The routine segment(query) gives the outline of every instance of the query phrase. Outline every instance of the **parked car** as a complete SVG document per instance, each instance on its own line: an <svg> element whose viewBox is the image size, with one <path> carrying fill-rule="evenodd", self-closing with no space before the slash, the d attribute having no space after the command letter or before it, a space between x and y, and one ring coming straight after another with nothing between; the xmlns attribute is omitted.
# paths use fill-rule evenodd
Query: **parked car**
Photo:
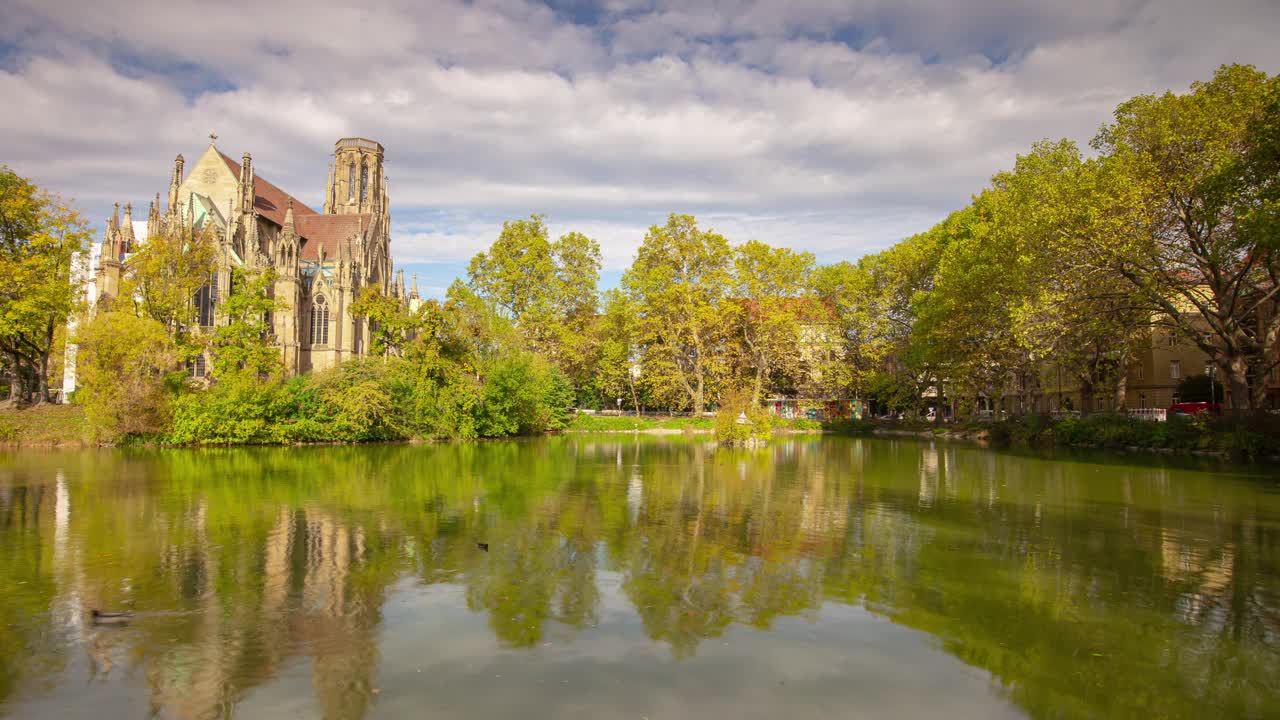
<svg viewBox="0 0 1280 720"><path fill-rule="evenodd" d="M1170 406L1167 411L1169 416L1184 416L1188 417L1208 414L1220 416L1222 414L1221 409L1221 404L1217 403L1199 402L1190 402L1186 403L1176 403Z"/></svg>

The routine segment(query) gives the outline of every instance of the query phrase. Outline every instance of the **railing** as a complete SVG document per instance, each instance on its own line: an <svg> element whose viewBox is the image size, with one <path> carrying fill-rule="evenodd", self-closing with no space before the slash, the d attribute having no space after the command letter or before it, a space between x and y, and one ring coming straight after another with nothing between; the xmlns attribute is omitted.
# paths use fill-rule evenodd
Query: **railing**
<svg viewBox="0 0 1280 720"><path fill-rule="evenodd" d="M1157 422L1165 422L1167 419L1167 409L1163 408L1135 408L1126 410L1128 417L1136 419Z"/></svg>
<svg viewBox="0 0 1280 720"><path fill-rule="evenodd" d="M1054 419L1079 418L1081 415L1080 411L1074 410L1054 410L1048 414Z"/></svg>

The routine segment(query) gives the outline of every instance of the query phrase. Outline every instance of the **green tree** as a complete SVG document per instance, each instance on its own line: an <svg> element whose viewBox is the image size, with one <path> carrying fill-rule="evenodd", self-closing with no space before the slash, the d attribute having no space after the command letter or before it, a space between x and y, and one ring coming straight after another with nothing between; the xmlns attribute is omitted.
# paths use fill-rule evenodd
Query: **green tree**
<svg viewBox="0 0 1280 720"><path fill-rule="evenodd" d="M728 334L732 308L726 300L732 284L732 254L727 240L721 234L698 228L694 216L672 214L665 225L650 228L633 264L623 276L622 285L636 307L636 336L646 382L660 388L670 388L681 394L696 415L704 413L709 392L726 370Z"/></svg>
<svg viewBox="0 0 1280 720"><path fill-rule="evenodd" d="M1267 135L1277 79L1248 66L1233 65L1221 67L1210 81L1195 83L1187 94L1140 95L1118 106L1114 122L1101 130L1093 144L1113 164L1122 184L1137 190L1135 200L1123 208L1131 231L1096 249L1149 303L1159 308L1169 323L1206 353L1224 371L1234 408L1260 407L1265 390L1264 378L1280 339L1280 306L1276 303L1280 277L1280 258L1267 220L1275 206L1266 200L1275 180L1255 171L1267 167Z"/></svg>
<svg viewBox="0 0 1280 720"><path fill-rule="evenodd" d="M620 406L623 398L629 400L635 412L639 415L640 405L635 368L640 356L635 337L635 310L628 295L615 288L605 293L603 314L596 326L598 349L597 382L604 399L616 398Z"/></svg>
<svg viewBox="0 0 1280 720"><path fill-rule="evenodd" d="M356 301L351 307L351 314L355 317L364 318L369 326L372 339L370 350L375 354L402 357L406 348L423 321L421 315L410 310L406 304L395 298L385 295L379 286L371 285L362 288Z"/></svg>
<svg viewBox="0 0 1280 720"><path fill-rule="evenodd" d="M60 198L42 191L31 182L0 165L0 277L4 278L0 293L0 349L8 358L14 378L14 396L24 400L49 400L49 365L57 331L77 309L81 299L78 285L72 285L70 276L73 260L88 247L91 232L81 215Z"/></svg>
<svg viewBox="0 0 1280 720"><path fill-rule="evenodd" d="M173 375L182 355L164 326L151 317L140 317L127 310L102 310L77 329L76 340L79 345L77 367L79 383L78 398L95 430L104 437L158 432L166 428L171 416L171 388L181 380Z"/></svg>
<svg viewBox="0 0 1280 720"><path fill-rule="evenodd" d="M149 317L160 323L183 345L197 322L198 309L193 299L200 289L214 282L218 245L212 229L206 228L187 232L166 232L153 235L128 259L119 298L127 298L133 303L136 314Z"/></svg>
<svg viewBox="0 0 1280 720"><path fill-rule="evenodd" d="M468 266L468 286L481 297L491 302L516 325L530 349L545 355L571 375L580 387L589 383L593 354L591 326L598 306L598 282L601 260L598 243L580 233L568 233L554 242L550 240L544 217L535 214L528 219L505 222L501 234L487 252L476 254Z"/></svg>
<svg viewBox="0 0 1280 720"><path fill-rule="evenodd" d="M234 382L243 381L256 384L264 380L278 378L283 367L279 349L275 347L272 335L271 314L281 309L280 303L270 294L276 276L273 269L251 272L237 268L232 270L232 293L221 303L225 321L215 328L210 344L213 361L213 374L216 382Z"/></svg>
<svg viewBox="0 0 1280 720"><path fill-rule="evenodd" d="M801 344L815 341L813 337L802 338L802 328L817 328L822 318L815 305L803 297L815 264L814 256L810 253L771 247L758 241L750 241L734 249L734 294L739 303L737 323L740 339L751 373L751 402L758 406L763 392L776 376L782 376L793 387L804 381L800 376Z"/></svg>

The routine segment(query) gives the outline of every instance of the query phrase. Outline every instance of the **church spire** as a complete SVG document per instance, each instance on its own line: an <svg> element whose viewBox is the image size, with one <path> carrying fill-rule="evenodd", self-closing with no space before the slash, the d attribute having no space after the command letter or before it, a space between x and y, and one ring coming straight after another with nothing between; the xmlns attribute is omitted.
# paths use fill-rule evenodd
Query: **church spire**
<svg viewBox="0 0 1280 720"><path fill-rule="evenodd" d="M334 168L333 163L329 163L328 170L328 175L326 185L326 191L323 210L324 214L329 214L333 213L334 195Z"/></svg>
<svg viewBox="0 0 1280 720"><path fill-rule="evenodd" d="M293 208L293 197L289 198L284 218L283 231L290 236L296 235L295 218Z"/></svg>
<svg viewBox="0 0 1280 720"><path fill-rule="evenodd" d="M121 229L121 235L119 253L123 255L132 251L135 243L135 236L133 228L131 209L131 203L126 203L124 217Z"/></svg>
<svg viewBox="0 0 1280 720"><path fill-rule="evenodd" d="M168 212L173 213L177 211L179 188L183 181L184 157L179 153L174 160L174 168L171 174L171 178L168 201Z"/></svg>
<svg viewBox="0 0 1280 720"><path fill-rule="evenodd" d="M160 221L158 207L159 209L159 193L156 193L155 198L150 204L147 219L147 238L149 239L159 234Z"/></svg>
<svg viewBox="0 0 1280 720"><path fill-rule="evenodd" d="M254 191L254 181L251 154L246 151L242 156L240 183L241 202L242 212L247 213L252 212L255 200Z"/></svg>
<svg viewBox="0 0 1280 720"><path fill-rule="evenodd" d="M412 276L412 283L411 290L409 296L412 299L420 299L420 296L418 286L418 276L416 272Z"/></svg>

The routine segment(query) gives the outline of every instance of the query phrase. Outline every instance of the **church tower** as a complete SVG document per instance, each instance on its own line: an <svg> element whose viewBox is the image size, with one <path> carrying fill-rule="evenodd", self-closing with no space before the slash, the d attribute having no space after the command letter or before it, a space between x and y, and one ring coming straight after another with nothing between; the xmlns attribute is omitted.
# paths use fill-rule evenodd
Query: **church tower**
<svg viewBox="0 0 1280 720"><path fill-rule="evenodd" d="M384 150L380 143L362 138L342 138L335 145L333 163L329 172L329 180L325 198L324 210L326 214L369 214L382 215L386 208L386 183L383 166Z"/></svg>

